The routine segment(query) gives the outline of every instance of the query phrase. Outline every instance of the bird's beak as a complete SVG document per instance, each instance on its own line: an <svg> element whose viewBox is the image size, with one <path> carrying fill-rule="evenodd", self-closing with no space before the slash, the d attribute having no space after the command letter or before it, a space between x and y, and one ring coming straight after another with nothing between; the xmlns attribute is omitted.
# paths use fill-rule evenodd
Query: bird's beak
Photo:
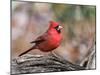
<svg viewBox="0 0 100 75"><path fill-rule="evenodd" d="M64 27L60 26L59 25L59 29L62 29Z"/></svg>

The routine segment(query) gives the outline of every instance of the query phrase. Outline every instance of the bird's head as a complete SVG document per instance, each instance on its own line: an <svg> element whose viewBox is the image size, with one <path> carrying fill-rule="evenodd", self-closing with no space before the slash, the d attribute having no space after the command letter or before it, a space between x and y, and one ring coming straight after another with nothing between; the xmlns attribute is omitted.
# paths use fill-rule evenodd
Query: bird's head
<svg viewBox="0 0 100 75"><path fill-rule="evenodd" d="M58 22L50 21L50 29L53 28L56 30L57 30L58 33L61 33L61 29L64 27L60 26Z"/></svg>

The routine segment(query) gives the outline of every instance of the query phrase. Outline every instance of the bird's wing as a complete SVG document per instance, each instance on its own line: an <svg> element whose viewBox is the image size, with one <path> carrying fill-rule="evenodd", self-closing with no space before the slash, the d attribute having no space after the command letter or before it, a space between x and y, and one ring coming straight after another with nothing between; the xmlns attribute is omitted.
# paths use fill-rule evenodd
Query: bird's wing
<svg viewBox="0 0 100 75"><path fill-rule="evenodd" d="M40 36L35 40L29 43L40 43L46 40L46 36L47 37L45 33L43 36Z"/></svg>

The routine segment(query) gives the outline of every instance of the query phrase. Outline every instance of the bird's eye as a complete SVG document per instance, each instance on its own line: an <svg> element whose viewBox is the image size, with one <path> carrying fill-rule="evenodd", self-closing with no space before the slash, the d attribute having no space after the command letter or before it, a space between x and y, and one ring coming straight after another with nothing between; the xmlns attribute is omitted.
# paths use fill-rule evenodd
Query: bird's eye
<svg viewBox="0 0 100 75"><path fill-rule="evenodd" d="M59 25L54 28L56 29L60 28L59 27Z"/></svg>

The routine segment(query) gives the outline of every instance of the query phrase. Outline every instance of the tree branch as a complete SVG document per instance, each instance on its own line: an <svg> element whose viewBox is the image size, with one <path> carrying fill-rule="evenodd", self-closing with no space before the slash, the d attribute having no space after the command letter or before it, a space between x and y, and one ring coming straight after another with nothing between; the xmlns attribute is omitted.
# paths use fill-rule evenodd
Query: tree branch
<svg viewBox="0 0 100 75"><path fill-rule="evenodd" d="M16 58L12 60L12 65L11 66L12 72L10 73L15 74L24 74L27 73L25 74L29 73L27 74L32 73L49 72L53 72L66 71L68 71L81 70L85 70L85 68L78 65L73 64L68 61L65 60L61 58L57 58L59 57L52 55L54 54L49 54L48 56L46 55L47 56L43 55L24 55L21 57Z"/></svg>

